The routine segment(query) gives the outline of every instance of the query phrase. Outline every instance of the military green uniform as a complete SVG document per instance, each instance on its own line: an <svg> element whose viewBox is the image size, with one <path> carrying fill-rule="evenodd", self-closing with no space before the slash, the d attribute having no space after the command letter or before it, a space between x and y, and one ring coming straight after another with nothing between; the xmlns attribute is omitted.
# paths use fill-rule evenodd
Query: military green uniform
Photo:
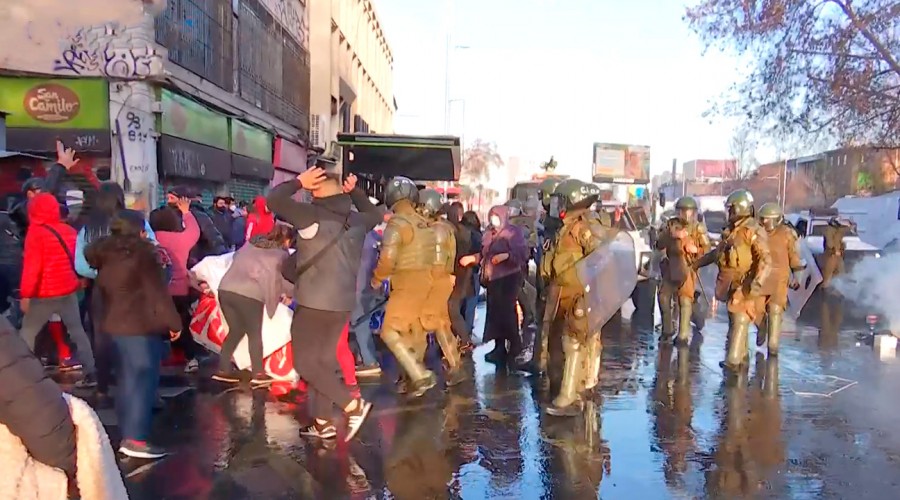
<svg viewBox="0 0 900 500"><path fill-rule="evenodd" d="M763 284L761 292L761 300L766 312L766 319L761 325L758 321L757 345L761 346L768 340L767 350L770 355L777 355L784 312L787 306L787 293L789 286L798 286L797 280L791 275L803 270L805 266L799 254L798 239L795 230L783 222L783 215L779 205L772 203L767 203L760 208L759 217L761 223L766 231L771 259L771 272Z"/></svg>
<svg viewBox="0 0 900 500"><path fill-rule="evenodd" d="M689 342L691 331L691 317L694 303L696 299L699 276L693 268L693 263L710 250L710 243L706 226L694 219L698 207L695 200L689 197L683 197L676 202L676 209L681 213L679 217L669 219L656 241L656 248L665 254L660 264L662 279L658 297L662 321L662 334L666 339L672 335L673 317L673 302L677 303L679 315L679 324L676 342L683 344ZM682 230L687 234L683 238L676 237Z"/></svg>
<svg viewBox="0 0 900 500"><path fill-rule="evenodd" d="M548 338L546 334L548 328L546 323L552 319L545 318L546 294L550 288L538 270L535 280L535 302L536 328L533 341L532 358L527 364L518 367L518 369L537 374L546 372L548 358ZM536 264L539 270L544 256L552 244L556 234L562 226L562 220L558 217L558 213L550 213L555 208L551 206L553 193L560 182L555 179L545 179L540 186L541 204L544 212L541 219L541 229L538 233L538 246L535 253Z"/></svg>
<svg viewBox="0 0 900 500"><path fill-rule="evenodd" d="M434 259L430 272L431 287L426 298L421 314L422 324L426 331L433 331L449 368L447 379L447 386L456 385L464 380L461 364L461 358L456 339L452 332L450 315L448 306L454 285L454 274L457 249L455 235L455 227L447 220L440 218L441 196L437 191L430 189L420 191L421 213L428 221L435 234L435 246ZM426 344L424 340L417 352L419 360L423 362Z"/></svg>
<svg viewBox="0 0 900 500"><path fill-rule="evenodd" d="M759 319L763 312L760 303L762 287L770 272L771 262L766 232L755 220L752 195L747 190L737 190L726 199L726 207L729 217L729 223L722 233L722 239L717 248L702 258L696 267L701 267L714 261L718 264L719 271L716 284L716 298L726 303L729 315L729 328L727 342L727 358L720 365L734 372L747 365L749 324Z"/></svg>
<svg viewBox="0 0 900 500"><path fill-rule="evenodd" d="M375 289L386 279L390 279L391 290L385 309L381 338L394 355L413 385L413 395L420 396L437 383L434 373L426 369L419 358L417 347L422 344L425 333L420 317L432 285L431 273L435 260L436 236L428 221L416 212L415 205L418 201L418 191L413 182L407 178L398 177L391 180L386 187L386 203L394 213L384 229L379 260L373 274L372 285Z"/></svg>
<svg viewBox="0 0 900 500"><path fill-rule="evenodd" d="M823 239L824 243L822 274L823 279L822 286L826 287L830 286L832 279L844 273L844 255L846 248L843 240L849 231L847 227L840 224L835 218L831 220L825 230Z"/></svg>
<svg viewBox="0 0 900 500"><path fill-rule="evenodd" d="M599 247L608 237L607 232L591 214L588 208L597 198L588 194L583 182L571 179L563 182L557 187L555 195L565 199L565 216L562 227L543 257L540 269L541 278L557 291L553 295L554 302L548 301L545 311L545 321L550 323L549 335L562 336L562 347L565 358L562 380L559 393L546 413L558 416L572 416L580 411L579 395L598 375L601 344L600 331L590 331L584 284L580 282L575 269L576 263Z"/></svg>

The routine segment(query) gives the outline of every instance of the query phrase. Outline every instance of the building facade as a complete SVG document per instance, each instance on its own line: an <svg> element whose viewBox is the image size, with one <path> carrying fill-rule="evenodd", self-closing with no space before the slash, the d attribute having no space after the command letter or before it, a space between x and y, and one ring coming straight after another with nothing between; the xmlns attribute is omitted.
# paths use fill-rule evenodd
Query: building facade
<svg viewBox="0 0 900 500"><path fill-rule="evenodd" d="M271 183L295 176L305 168L310 126L310 73L308 0L13 0L0 4L0 111L9 112L7 148L53 158L56 137L78 152L83 164L104 179L116 180L127 188L130 207L149 209L157 204L166 187L177 184L194 186L208 201L216 194L231 194L246 201L263 192ZM0 162L0 187L6 194L29 175L41 175L46 162Z"/></svg>
<svg viewBox="0 0 900 500"><path fill-rule="evenodd" d="M324 148L342 132L393 133L393 115L397 108L393 93L393 56L373 4L373 0L309 0L311 88L310 111L310 144Z"/></svg>

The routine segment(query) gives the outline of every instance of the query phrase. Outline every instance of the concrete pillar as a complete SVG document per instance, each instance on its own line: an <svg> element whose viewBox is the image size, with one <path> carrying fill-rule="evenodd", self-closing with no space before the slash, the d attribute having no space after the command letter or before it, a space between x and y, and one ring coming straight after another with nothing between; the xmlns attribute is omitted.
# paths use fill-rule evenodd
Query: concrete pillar
<svg viewBox="0 0 900 500"><path fill-rule="evenodd" d="M149 213L157 204L157 187L159 183L157 171L157 139L156 122L154 114L155 92L151 83L143 81L110 82L109 105L112 144L111 179L126 188L126 206Z"/></svg>

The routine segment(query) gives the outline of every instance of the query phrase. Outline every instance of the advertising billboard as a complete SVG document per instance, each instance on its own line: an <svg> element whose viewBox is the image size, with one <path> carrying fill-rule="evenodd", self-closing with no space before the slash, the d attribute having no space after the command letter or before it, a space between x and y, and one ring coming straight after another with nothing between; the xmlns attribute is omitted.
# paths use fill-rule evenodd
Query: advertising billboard
<svg viewBox="0 0 900 500"><path fill-rule="evenodd" d="M599 182L623 184L646 184L650 182L650 147L641 145L616 144L606 143L594 143L593 148L592 176L594 182Z"/></svg>

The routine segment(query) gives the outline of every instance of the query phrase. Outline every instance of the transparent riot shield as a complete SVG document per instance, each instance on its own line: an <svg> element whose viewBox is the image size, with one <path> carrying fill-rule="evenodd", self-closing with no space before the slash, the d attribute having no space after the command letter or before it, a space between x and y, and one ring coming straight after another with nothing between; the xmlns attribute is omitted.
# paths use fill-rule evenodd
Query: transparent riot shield
<svg viewBox="0 0 900 500"><path fill-rule="evenodd" d="M590 331L599 331L630 297L637 283L637 267L634 241L631 235L625 232L619 232L617 236L609 243L600 247L577 263L575 268L580 281L584 284L586 304Z"/></svg>
<svg viewBox="0 0 900 500"><path fill-rule="evenodd" d="M788 289L788 305L787 312L795 319L799 318L801 311L823 279L821 272L814 257L805 239L801 239L797 241L800 258L805 262L806 266L804 270L797 273L800 282L800 286L798 290Z"/></svg>

